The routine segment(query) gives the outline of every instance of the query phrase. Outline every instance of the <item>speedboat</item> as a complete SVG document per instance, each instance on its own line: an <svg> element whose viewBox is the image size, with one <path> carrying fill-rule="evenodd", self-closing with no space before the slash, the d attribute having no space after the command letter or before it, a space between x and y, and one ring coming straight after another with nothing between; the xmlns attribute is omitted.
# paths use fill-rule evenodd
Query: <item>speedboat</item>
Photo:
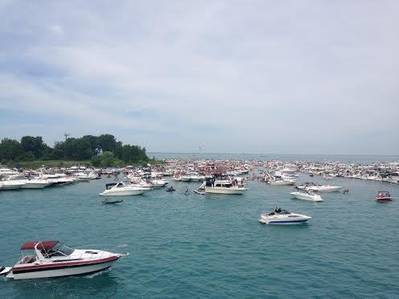
<svg viewBox="0 0 399 299"><path fill-rule="evenodd" d="M312 217L304 215L295 213L292 213L286 210L280 208L276 208L271 212L262 214L260 219L259 220L260 223L265 224L287 225L298 224L302 224L308 221Z"/></svg>
<svg viewBox="0 0 399 299"><path fill-rule="evenodd" d="M312 191L314 191L322 193L336 192L340 191L343 187L342 186L328 185L313 185L315 186L311 186L307 187L307 190Z"/></svg>
<svg viewBox="0 0 399 299"><path fill-rule="evenodd" d="M318 202L324 201L323 200L320 195L315 193L310 192L306 192L298 191L296 192L291 192L290 194L297 199L305 200L309 201Z"/></svg>
<svg viewBox="0 0 399 299"><path fill-rule="evenodd" d="M389 192L387 191L379 191L376 197L376 200L379 201L391 201L392 199L392 198Z"/></svg>
<svg viewBox="0 0 399 299"><path fill-rule="evenodd" d="M114 253L106 251L87 249L74 249L62 244L58 241L48 240L50 241L30 241L25 243L21 246L22 258L12 267L4 267L0 274L4 275L8 278L17 280L24 279L48 278L88 274L98 272L107 269L122 256L126 256L128 254Z"/></svg>
<svg viewBox="0 0 399 299"><path fill-rule="evenodd" d="M340 191L343 187L342 186L328 185L318 185L314 183L310 182L311 183L307 182L309 183L305 183L296 187L298 189L306 191L311 191L323 193L336 192Z"/></svg>
<svg viewBox="0 0 399 299"><path fill-rule="evenodd" d="M106 190L99 194L99 195L104 196L123 196L140 195L144 193L146 191L151 190L148 188L140 187L132 185L128 185L122 182L118 182L120 183L114 183L106 184Z"/></svg>

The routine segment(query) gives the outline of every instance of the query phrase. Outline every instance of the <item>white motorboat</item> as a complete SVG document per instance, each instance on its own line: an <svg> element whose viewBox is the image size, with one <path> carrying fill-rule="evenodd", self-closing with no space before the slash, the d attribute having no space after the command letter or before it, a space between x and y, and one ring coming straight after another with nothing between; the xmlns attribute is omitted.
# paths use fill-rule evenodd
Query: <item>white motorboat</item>
<svg viewBox="0 0 399 299"><path fill-rule="evenodd" d="M315 185L313 186L309 186L307 189L307 190L312 191L323 193L336 192L340 191L343 187L342 186L326 185Z"/></svg>
<svg viewBox="0 0 399 299"><path fill-rule="evenodd" d="M190 177L190 181L195 182L203 181L205 180L205 176L201 175L200 175L197 173L192 173L188 176Z"/></svg>
<svg viewBox="0 0 399 299"><path fill-rule="evenodd" d="M161 188L167 185L169 183L166 180L162 179L151 179L150 181L151 185L155 188Z"/></svg>
<svg viewBox="0 0 399 299"><path fill-rule="evenodd" d="M297 199L305 200L308 201L319 202L323 201L323 200L319 194L317 194L310 192L299 191L295 192L291 192L290 194Z"/></svg>
<svg viewBox="0 0 399 299"><path fill-rule="evenodd" d="M99 195L104 196L125 196L140 195L147 191L151 189L147 188L126 184L122 182L118 182L120 183L114 183L106 184L106 190L99 194Z"/></svg>
<svg viewBox="0 0 399 299"><path fill-rule="evenodd" d="M205 193L210 194L226 194L237 195L241 195L247 191L247 189L243 185L239 185L230 180L218 180L210 179L205 182L204 191Z"/></svg>
<svg viewBox="0 0 399 299"><path fill-rule="evenodd" d="M68 175L61 173L57 173L59 174L43 174L39 177L42 179L46 179L53 185L67 185L72 184L78 181L77 178L69 176L66 176Z"/></svg>
<svg viewBox="0 0 399 299"><path fill-rule="evenodd" d="M88 249L73 249L64 245L58 241L30 241L22 245L21 252L31 251L31 254L23 254L22 258L12 267L7 267L2 270L0 274L4 275L8 278L17 280L24 279L32 279L58 277L88 274L98 272L107 269L121 257L128 254L113 253L107 251Z"/></svg>
<svg viewBox="0 0 399 299"><path fill-rule="evenodd" d="M305 183L305 184L297 186L297 190L298 189L306 191L310 191L323 193L336 192L340 191L343 187L342 186L328 185L319 185L312 183Z"/></svg>
<svg viewBox="0 0 399 299"><path fill-rule="evenodd" d="M295 184L295 180L289 180L274 178L276 179L272 179L268 181L267 181L270 185L283 186L293 185Z"/></svg>
<svg viewBox="0 0 399 299"><path fill-rule="evenodd" d="M44 179L35 178L33 179L26 179L25 182L25 184L20 188L24 189L42 189L51 185L53 184L49 181Z"/></svg>
<svg viewBox="0 0 399 299"><path fill-rule="evenodd" d="M22 188L25 184L25 180L6 180L4 181L0 181L0 190L16 190Z"/></svg>
<svg viewBox="0 0 399 299"><path fill-rule="evenodd" d="M292 213L286 210L284 210L280 208L276 208L271 212L262 214L260 219L259 220L260 223L265 224L285 225L302 224L307 222L312 217L304 215L295 213Z"/></svg>

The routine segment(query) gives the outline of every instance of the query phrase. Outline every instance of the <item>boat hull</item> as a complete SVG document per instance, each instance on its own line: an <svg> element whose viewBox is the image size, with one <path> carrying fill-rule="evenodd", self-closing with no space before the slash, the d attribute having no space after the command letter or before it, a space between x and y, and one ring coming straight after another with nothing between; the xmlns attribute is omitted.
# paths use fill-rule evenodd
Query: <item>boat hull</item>
<svg viewBox="0 0 399 299"><path fill-rule="evenodd" d="M320 202L324 200L319 196L303 194L299 192L292 192L291 194L294 198L307 201Z"/></svg>
<svg viewBox="0 0 399 299"><path fill-rule="evenodd" d="M47 187L51 185L51 183L30 183L28 182L20 188L25 189L42 189Z"/></svg>
<svg viewBox="0 0 399 299"><path fill-rule="evenodd" d="M205 189L205 193L210 194L219 194L236 195L240 195L244 194L247 190L246 188L232 188L214 187L206 187Z"/></svg>
<svg viewBox="0 0 399 299"><path fill-rule="evenodd" d="M307 188L307 190L319 192L324 193L337 192L339 191L344 187L340 186L317 186L313 187L311 186Z"/></svg>
<svg viewBox="0 0 399 299"><path fill-rule="evenodd" d="M111 266L115 261L116 260L109 261L102 263L68 267L56 269L42 270L26 271L28 272L18 273L17 271L15 274L13 269L7 276L7 278L16 279L14 280L30 279L51 278L60 277L81 275L85 275L102 271L107 269L111 267Z"/></svg>
<svg viewBox="0 0 399 299"><path fill-rule="evenodd" d="M1 184L0 186L0 190L14 190L21 189L24 184Z"/></svg>
<svg viewBox="0 0 399 299"><path fill-rule="evenodd" d="M297 220L293 221L275 220L266 220L262 218L258 221L263 224L278 225L298 225L306 223L309 219Z"/></svg>
<svg viewBox="0 0 399 299"><path fill-rule="evenodd" d="M124 191L112 192L103 192L99 194L102 196L108 196L106 197L113 196L130 196L141 195L146 191L144 190L122 190Z"/></svg>

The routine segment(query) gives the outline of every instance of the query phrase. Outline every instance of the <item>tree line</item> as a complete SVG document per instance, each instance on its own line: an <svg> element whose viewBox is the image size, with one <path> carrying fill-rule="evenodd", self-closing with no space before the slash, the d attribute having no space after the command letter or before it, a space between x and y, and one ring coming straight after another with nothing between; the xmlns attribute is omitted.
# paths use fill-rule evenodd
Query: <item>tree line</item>
<svg viewBox="0 0 399 299"><path fill-rule="evenodd" d="M2 138L0 145L0 162L5 163L12 161L56 160L65 160L84 161L91 160L92 166L111 166L125 163L137 163L144 162L149 160L146 154L146 148L135 145L124 144L116 140L114 136L110 134L103 134L99 136L88 135L78 138L68 138L64 141L56 142L53 148L44 143L42 137L25 136L19 141L14 139Z"/></svg>

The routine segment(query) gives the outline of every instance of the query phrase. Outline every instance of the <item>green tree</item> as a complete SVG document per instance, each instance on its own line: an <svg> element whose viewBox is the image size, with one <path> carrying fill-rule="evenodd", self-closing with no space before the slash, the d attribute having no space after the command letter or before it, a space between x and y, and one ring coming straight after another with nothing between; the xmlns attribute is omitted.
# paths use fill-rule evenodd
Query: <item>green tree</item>
<svg viewBox="0 0 399 299"><path fill-rule="evenodd" d="M44 148L44 144L42 139L43 138L39 136L35 137L29 136L25 136L21 138L21 144L22 148L25 153L29 152L33 154L34 158L38 159L42 157Z"/></svg>
<svg viewBox="0 0 399 299"><path fill-rule="evenodd" d="M23 154L23 150L21 144L16 140L5 138L1 140L0 147L0 160L4 160L6 161L11 160L15 160Z"/></svg>
<svg viewBox="0 0 399 299"><path fill-rule="evenodd" d="M103 152L107 151L114 152L116 145L116 141L114 136L110 134L103 134L98 137L98 142Z"/></svg>

